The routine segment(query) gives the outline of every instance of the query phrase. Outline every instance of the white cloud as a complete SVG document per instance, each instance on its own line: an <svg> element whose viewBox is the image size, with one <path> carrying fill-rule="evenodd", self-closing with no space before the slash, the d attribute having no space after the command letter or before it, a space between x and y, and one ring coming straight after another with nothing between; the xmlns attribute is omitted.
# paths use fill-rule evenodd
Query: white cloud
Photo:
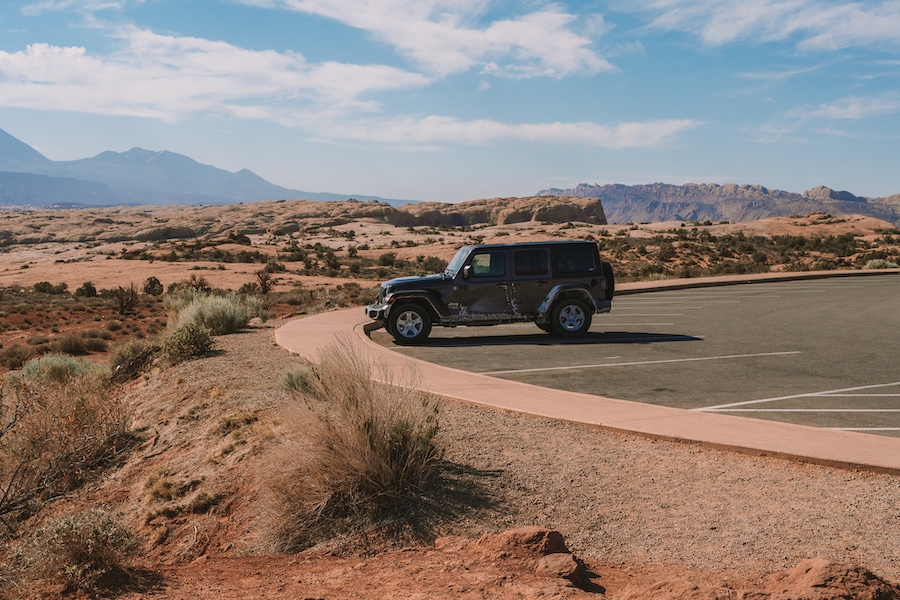
<svg viewBox="0 0 900 600"><path fill-rule="evenodd" d="M893 0L862 2L842 2L834 0L700 0L634 0L629 8L647 11L654 15L651 26L658 29L684 31L697 35L707 44L717 46L738 41L763 42L782 41L796 38L798 48L808 50L836 50L849 47L894 46L900 44L900 2Z"/></svg>
<svg viewBox="0 0 900 600"><path fill-rule="evenodd" d="M405 119L377 122L372 121L336 124L330 133L339 138L374 141L384 143L427 144L452 143L480 144L498 141L523 141L560 144L574 144L617 149L626 148L658 146L669 142L679 134L700 124L690 120L668 120L622 123L610 126L589 122L569 122L510 124L487 119L465 121L449 117L434 115L418 119Z"/></svg>
<svg viewBox="0 0 900 600"><path fill-rule="evenodd" d="M805 107L794 111L793 115L802 118L834 119L843 120L854 120L877 117L890 114L900 113L900 96L896 93L886 93L878 96L862 97L854 96L841 99L829 104L823 104L816 107Z"/></svg>
<svg viewBox="0 0 900 600"><path fill-rule="evenodd" d="M123 8L128 2L128 0L47 0L39 2L31 2L24 5L21 10L22 14L33 16L46 12L66 10L74 10L88 12L92 12L104 10L118 10ZM138 4L141 0L136 0Z"/></svg>
<svg viewBox="0 0 900 600"><path fill-rule="evenodd" d="M609 63L590 48L593 40L574 31L572 27L577 24L576 16L566 12L556 5L513 18L495 20L484 26L477 24L490 4L487 0L240 0L247 4L272 8L279 7L329 18L369 33L376 39L392 46L433 73L445 75L480 67L483 71L502 76L518 78L544 76L561 77L578 73L596 73L614 69ZM584 21L584 30L595 34L603 30L596 15Z"/></svg>
<svg viewBox="0 0 900 600"><path fill-rule="evenodd" d="M366 66L331 62L310 65L299 53L247 50L227 43L194 38L166 36L133 27L120 31L123 47L111 56L91 56L83 48L33 44L18 52L0 52L0 104L37 109L154 117L170 122L191 113L202 111L265 115L275 120L279 111L324 110L332 114L344 111L373 110L376 105L361 98L368 93L422 86L429 80L422 75L383 65Z"/></svg>

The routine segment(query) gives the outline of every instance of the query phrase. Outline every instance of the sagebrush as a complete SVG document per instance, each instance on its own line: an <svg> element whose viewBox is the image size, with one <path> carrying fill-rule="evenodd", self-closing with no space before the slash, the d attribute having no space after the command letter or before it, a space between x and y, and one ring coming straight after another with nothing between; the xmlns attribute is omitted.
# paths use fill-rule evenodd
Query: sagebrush
<svg viewBox="0 0 900 600"><path fill-rule="evenodd" d="M0 391L0 522L0 538L13 534L22 521L35 513L48 501L78 487L93 476L100 467L126 448L131 439L128 425L130 417L126 406L102 370L77 366L72 370L62 369L52 378L45 375L51 371L47 364L57 362L57 357L47 362L46 358L36 362L38 366L10 376Z"/></svg>
<svg viewBox="0 0 900 600"><path fill-rule="evenodd" d="M271 482L274 519L269 533L275 551L296 551L336 535L352 533L390 513L399 514L409 502L426 493L443 456L437 437L439 426L436 399L415 389L412 379L399 386L386 368L379 369L353 352L349 343L334 343L322 351L319 362L295 381L301 381L293 389L295 411L287 419L293 430L293 455Z"/></svg>

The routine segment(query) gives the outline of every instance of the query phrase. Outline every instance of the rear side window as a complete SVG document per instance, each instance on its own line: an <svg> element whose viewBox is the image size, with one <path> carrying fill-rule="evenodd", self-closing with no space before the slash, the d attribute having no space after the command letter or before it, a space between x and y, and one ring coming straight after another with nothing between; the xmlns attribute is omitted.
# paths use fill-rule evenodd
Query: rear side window
<svg viewBox="0 0 900 600"><path fill-rule="evenodd" d="M505 275L505 254L502 252L484 252L474 254L471 262L472 268L473 276L478 277L499 277Z"/></svg>
<svg viewBox="0 0 900 600"><path fill-rule="evenodd" d="M552 251L554 273L558 275L565 274L589 274L596 272L596 266L594 263L594 255L589 246L558 247Z"/></svg>
<svg viewBox="0 0 900 600"><path fill-rule="evenodd" d="M546 250L542 249L536 249L534 250L526 250L516 251L514 256L515 268L516 274L521 276L536 275L544 275L548 273L548 254Z"/></svg>

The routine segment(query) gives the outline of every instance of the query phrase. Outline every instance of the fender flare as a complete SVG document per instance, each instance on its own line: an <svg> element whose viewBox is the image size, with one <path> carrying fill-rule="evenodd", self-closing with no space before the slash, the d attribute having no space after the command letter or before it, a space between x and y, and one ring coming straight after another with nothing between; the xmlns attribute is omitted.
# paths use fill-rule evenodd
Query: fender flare
<svg viewBox="0 0 900 600"><path fill-rule="evenodd" d="M598 300L592 290L582 285L576 284L561 284L555 286L551 289L538 309L537 323L546 323L550 312L557 299L568 296L576 296L585 301L593 313L598 312L600 307Z"/></svg>
<svg viewBox="0 0 900 600"><path fill-rule="evenodd" d="M423 290L414 290L410 291L404 291L398 294L393 294L389 303L389 307L385 314L387 316L394 305L407 301L411 301L426 305L430 310L433 316L442 321L450 316L449 310L441 303L436 303L432 295Z"/></svg>

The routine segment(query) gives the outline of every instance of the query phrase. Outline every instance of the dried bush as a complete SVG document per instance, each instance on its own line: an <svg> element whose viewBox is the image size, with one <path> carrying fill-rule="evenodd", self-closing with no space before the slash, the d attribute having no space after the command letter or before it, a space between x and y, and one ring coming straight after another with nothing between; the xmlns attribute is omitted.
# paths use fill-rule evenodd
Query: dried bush
<svg viewBox="0 0 900 600"><path fill-rule="evenodd" d="M132 338L121 344L114 346L110 354L108 363L110 370L110 377L114 382L123 383L135 378L148 369L159 352L161 348L160 344L154 341L140 338Z"/></svg>
<svg viewBox="0 0 900 600"><path fill-rule="evenodd" d="M133 282L126 288L119 285L113 292L113 296L116 302L118 314L122 315L126 315L134 311L139 299L138 290Z"/></svg>
<svg viewBox="0 0 900 600"><path fill-rule="evenodd" d="M163 294L165 290L162 284L157 277L151 276L146 279L143 288L143 292L148 295L153 296L159 296Z"/></svg>
<svg viewBox="0 0 900 600"><path fill-rule="evenodd" d="M168 364L173 365L194 358L202 356L211 350L214 342L210 329L194 322L189 322L172 330L162 338L160 349L160 356Z"/></svg>
<svg viewBox="0 0 900 600"><path fill-rule="evenodd" d="M60 357L46 357L35 362L38 366L9 377L0 394L0 493L0 523L6 530L0 535L13 533L20 522L37 511L48 500L78 487L128 444L128 414L124 404L109 386L103 370L83 367L80 363L67 363Z"/></svg>
<svg viewBox="0 0 900 600"><path fill-rule="evenodd" d="M94 509L82 511L52 520L29 536L18 550L15 558L16 566L23 575L54 581L62 585L64 592L75 592L79 590L92 594L98 593L103 576L113 571L126 568L138 549L138 544L133 533L104 511Z"/></svg>
<svg viewBox="0 0 900 600"><path fill-rule="evenodd" d="M5 367L12 370L21 368L34 354L33 350L22 344L15 344L0 351L0 364Z"/></svg>
<svg viewBox="0 0 900 600"><path fill-rule="evenodd" d="M353 352L347 343L337 343L323 350L320 362L308 375L290 377L295 383L296 413L287 417L297 434L296 454L271 482L273 518L269 531L272 549L276 551L296 551L333 536L360 530L387 514L401 512L408 503L425 492L443 454L436 440L438 430L437 405L433 398L409 385L394 385L390 373L384 368L380 372Z"/></svg>

